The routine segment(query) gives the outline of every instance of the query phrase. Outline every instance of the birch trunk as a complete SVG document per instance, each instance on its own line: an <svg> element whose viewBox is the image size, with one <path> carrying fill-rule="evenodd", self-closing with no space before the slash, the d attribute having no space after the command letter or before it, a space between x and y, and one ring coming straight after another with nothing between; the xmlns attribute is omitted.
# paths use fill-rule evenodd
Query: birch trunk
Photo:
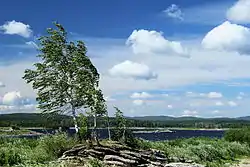
<svg viewBox="0 0 250 167"><path fill-rule="evenodd" d="M75 118L77 118L75 109L76 108L72 107L72 112L75 129L77 135L79 131L79 128L77 123L77 119Z"/></svg>

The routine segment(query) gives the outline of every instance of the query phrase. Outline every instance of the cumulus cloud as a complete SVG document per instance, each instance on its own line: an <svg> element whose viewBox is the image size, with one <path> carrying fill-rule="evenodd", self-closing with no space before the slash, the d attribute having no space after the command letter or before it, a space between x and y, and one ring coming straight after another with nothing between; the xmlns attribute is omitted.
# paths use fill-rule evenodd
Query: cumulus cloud
<svg viewBox="0 0 250 167"><path fill-rule="evenodd" d="M184 56L188 56L187 50L183 47L181 43L176 41L170 41L164 38L163 34L162 32L152 31L142 29L140 30L134 30L127 40L126 43L127 45L132 47L134 54L148 54L150 55L159 54L167 56L174 55Z"/></svg>
<svg viewBox="0 0 250 167"><path fill-rule="evenodd" d="M200 97L215 98L219 98L223 97L222 93L218 92L214 92L204 93L199 93L191 92L187 92L185 93L186 97Z"/></svg>
<svg viewBox="0 0 250 167"><path fill-rule="evenodd" d="M214 104L217 106L223 106L225 104L220 101L218 101Z"/></svg>
<svg viewBox="0 0 250 167"><path fill-rule="evenodd" d="M19 35L23 37L28 38L32 35L32 31L30 27L30 25L27 25L21 22L18 22L14 20L13 21L9 21L4 24L5 25L0 26L0 31L3 31L4 34L15 35Z"/></svg>
<svg viewBox="0 0 250 167"><path fill-rule="evenodd" d="M145 102L144 101L140 99L135 99L137 100L133 100L133 104L139 106L143 105Z"/></svg>
<svg viewBox="0 0 250 167"><path fill-rule="evenodd" d="M169 109L173 109L173 106L169 104L170 105L167 105L168 110Z"/></svg>
<svg viewBox="0 0 250 167"><path fill-rule="evenodd" d="M238 106L238 104L237 103L233 101L229 101L228 104L229 106L234 107Z"/></svg>
<svg viewBox="0 0 250 167"><path fill-rule="evenodd" d="M248 0L239 0L230 8L229 8L226 14L228 20L232 21L237 23L244 24L250 23L250 1Z"/></svg>
<svg viewBox="0 0 250 167"><path fill-rule="evenodd" d="M212 49L222 51L235 51L242 54L249 54L250 52L250 41L249 43L250 35L250 29L246 27L239 25L231 23L227 21L222 24L216 27L206 34L202 41L202 46L207 49Z"/></svg>
<svg viewBox="0 0 250 167"><path fill-rule="evenodd" d="M159 76L155 73L145 64L134 62L127 60L119 64L115 65L109 70L109 74L114 77L128 78L139 79L146 80L155 79Z"/></svg>
<svg viewBox="0 0 250 167"><path fill-rule="evenodd" d="M135 92L129 97L137 99L142 98L148 98L152 97L152 95L146 92L140 92L142 93L138 92Z"/></svg>
<svg viewBox="0 0 250 167"><path fill-rule="evenodd" d="M167 8L167 9L163 11L166 15L166 16L174 19L183 20L183 14L180 8L176 4L172 4L172 5Z"/></svg>
<svg viewBox="0 0 250 167"><path fill-rule="evenodd" d="M208 98L222 98L223 97L222 93L218 92L209 92L207 95Z"/></svg>
<svg viewBox="0 0 250 167"><path fill-rule="evenodd" d="M34 103L28 98L21 96L21 93L17 91L12 91L14 92L9 92L3 95L5 96L1 97L0 98L0 111L3 112L20 112L18 111L28 112L32 111L33 112L37 110L37 104Z"/></svg>
<svg viewBox="0 0 250 167"><path fill-rule="evenodd" d="M18 105L22 104L23 97L22 99L20 92L13 91L15 92L10 92L6 93L3 97L2 102L4 105L10 105L8 106Z"/></svg>

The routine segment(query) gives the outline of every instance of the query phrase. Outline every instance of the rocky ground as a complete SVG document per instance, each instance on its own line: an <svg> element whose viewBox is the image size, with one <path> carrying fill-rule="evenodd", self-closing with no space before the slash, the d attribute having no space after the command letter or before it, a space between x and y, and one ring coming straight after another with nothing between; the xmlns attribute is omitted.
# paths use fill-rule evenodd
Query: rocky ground
<svg viewBox="0 0 250 167"><path fill-rule="evenodd" d="M76 166L83 166L88 161L92 159L97 159L107 166L133 167L204 167L203 165L195 164L190 161L183 162L179 163L174 163L175 159L166 157L164 153L160 151L151 149L149 150L140 150L131 148L123 145L116 142L111 143L107 142L98 146L96 145L89 147L85 145L80 145L76 146L70 150L66 151L63 155L59 160L63 162L69 162L73 164L79 164Z"/></svg>
<svg viewBox="0 0 250 167"><path fill-rule="evenodd" d="M240 164L238 164L233 167L250 167L250 159L241 159L239 163Z"/></svg>

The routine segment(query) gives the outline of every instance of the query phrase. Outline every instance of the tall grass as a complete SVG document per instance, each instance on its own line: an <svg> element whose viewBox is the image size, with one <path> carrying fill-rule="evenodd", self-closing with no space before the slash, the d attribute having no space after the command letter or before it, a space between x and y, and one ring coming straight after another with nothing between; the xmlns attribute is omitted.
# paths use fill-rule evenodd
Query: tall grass
<svg viewBox="0 0 250 167"><path fill-rule="evenodd" d="M34 164L46 164L50 161L56 160L58 157L62 155L62 153L76 144L76 140L72 138L68 138L65 134L57 134L59 135L47 136L46 136L36 140L32 139L2 138L0 138L0 166L11 166L25 164L27 167L29 163L30 164L34 166L36 165Z"/></svg>
<svg viewBox="0 0 250 167"><path fill-rule="evenodd" d="M180 161L184 161L191 160L191 161L204 164L210 167L222 166L226 163L235 161L238 157L245 156L250 156L250 149L248 145L237 142L230 142L223 139L198 138L191 138L189 139L181 139L170 141L151 142L147 141L140 141L139 144L141 148L152 148L164 151L167 156L172 160Z"/></svg>

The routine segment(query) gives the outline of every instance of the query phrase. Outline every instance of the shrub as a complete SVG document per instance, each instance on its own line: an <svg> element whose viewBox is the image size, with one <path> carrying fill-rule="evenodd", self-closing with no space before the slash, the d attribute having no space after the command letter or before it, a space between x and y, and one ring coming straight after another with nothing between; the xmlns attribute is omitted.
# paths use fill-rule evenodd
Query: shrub
<svg viewBox="0 0 250 167"><path fill-rule="evenodd" d="M64 152L71 148L78 143L77 142L74 138L71 138L67 137L67 135L63 133L64 134L50 135L43 137L40 139L39 140L38 148L43 149L44 149L47 154L52 156L54 157L58 157L62 155L63 153Z"/></svg>
<svg viewBox="0 0 250 167"><path fill-rule="evenodd" d="M143 141L138 142L141 148L152 148L164 151L167 156L171 159L172 158L178 159L180 161L191 160L195 162L205 164L210 167L214 167L218 166L222 167L226 162L234 161L237 157L246 156L250 156L250 150L249 145L236 142L230 142L223 139L196 138L192 138L190 139L181 139L170 141L161 141L157 142Z"/></svg>
<svg viewBox="0 0 250 167"><path fill-rule="evenodd" d="M250 145L250 128L244 128L242 129L231 129L226 132L224 137L225 139L226 140L232 142L234 141L242 143L248 143L246 144Z"/></svg>

